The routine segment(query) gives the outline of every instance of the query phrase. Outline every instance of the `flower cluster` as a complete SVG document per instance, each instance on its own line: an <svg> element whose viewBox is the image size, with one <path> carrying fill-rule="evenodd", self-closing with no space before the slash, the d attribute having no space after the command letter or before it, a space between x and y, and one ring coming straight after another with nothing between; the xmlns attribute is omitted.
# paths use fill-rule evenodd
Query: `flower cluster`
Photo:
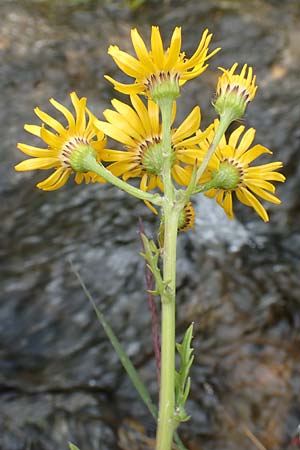
<svg viewBox="0 0 300 450"><path fill-rule="evenodd" d="M21 142L17 147L32 158L17 164L16 170L54 169L53 173L37 185L42 190L54 190L62 187L73 172L77 183L104 182L108 179L106 175L111 174L109 181L120 178L126 183L131 178L139 178L139 190L143 192L165 191L163 174L165 157L162 144L163 138L161 111L162 102L167 99L173 103L169 163L170 173L175 186L190 186L194 183L193 193L203 191L209 197L215 198L217 202L225 211L229 218L233 218L232 198L234 193L240 202L253 208L264 221L268 221L267 211L257 197L276 204L281 202L274 194L275 188L271 181L283 182L285 177L277 171L283 165L279 162L252 166L253 161L261 155L272 152L261 145L251 146L256 132L252 127L245 132L244 126L239 126L226 139L224 134L230 123L242 117L248 104L254 98L257 88L252 68L244 65L240 73L236 75L237 62L229 69L221 68L222 72L217 85L215 103L215 109L221 120L216 120L204 131L200 130L201 116L200 109L197 105L179 126L173 126L176 115L176 100L183 84L204 72L208 66L207 61L218 52L219 48L209 52L209 46L212 36L206 29L195 52L189 58L181 49L181 28L175 27L168 49L164 47L159 28L152 26L150 50L136 29L131 30L131 38L136 57L121 50L115 44L109 47L108 52L122 71L134 80L131 84L124 84L106 76L117 90L130 96L131 106L115 99L111 102L114 109L106 109L103 114L106 120L99 120L86 108L86 98L79 99L75 93L71 93L71 100L75 111L74 115L63 105L50 98L50 103L65 116L65 126L38 108L34 112L43 122L41 126L25 124L25 130L43 140L48 148L34 147ZM96 173L82 162L77 166L78 158L87 151L98 163L99 169ZM187 201L186 223L182 220L179 229L183 230L192 227L194 220L191 203ZM157 212L151 202L141 196L153 212ZM107 136L114 141L113 148L107 148ZM200 173L195 179L195 167ZM142 99L141 94L146 95L146 102Z"/></svg>

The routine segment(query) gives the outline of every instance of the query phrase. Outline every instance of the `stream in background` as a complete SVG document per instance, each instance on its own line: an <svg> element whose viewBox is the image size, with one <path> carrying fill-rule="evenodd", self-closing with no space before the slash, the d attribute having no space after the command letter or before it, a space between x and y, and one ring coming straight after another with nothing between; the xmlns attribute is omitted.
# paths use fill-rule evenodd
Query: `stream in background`
<svg viewBox="0 0 300 450"><path fill-rule="evenodd" d="M287 182L277 190L283 205L270 207L270 224L263 224L251 209L236 204L236 221L230 222L213 202L204 198L197 205L197 225L195 230L180 236L178 254L178 338L191 322L195 322L195 362L192 372L192 388L188 411L193 417L182 429L182 437L190 450L254 450L261 445L268 450L287 450L293 434L300 421L300 313L300 143L300 4L298 0L277 1L199 0L148 3L134 11L121 1L80 3L55 0L0 1L0 84L2 107L0 111L1 142L0 187L1 220L0 387L0 450L66 450L69 439L83 450L145 449L152 443L141 436L135 438L123 421L130 419L150 436L154 436L154 425L122 369L81 290L68 262L70 258L81 272L87 284L148 385L154 398L158 395L151 339L151 324L145 296L144 265L139 255L138 216L143 217L148 235L155 233L156 219L143 204L110 186L97 185L77 186L70 180L62 190L46 193L35 188L35 184L44 177L44 173L15 173L12 167L24 157L16 148L16 142L32 143L32 138L23 131L23 123L39 123L32 111L37 105L53 115L48 99L52 97L67 105L71 90L87 97L89 108L99 117L114 96L124 100L102 76L107 73L120 80L122 76L106 52L109 44L114 43L131 52L130 29L136 25L147 39L151 24L159 24L166 43L175 25L183 25L183 50L189 55L196 47L206 26L215 34L210 48L221 46L223 51L212 59L208 70L183 88L178 104L178 123L199 103L201 107L203 127L215 117L211 104L220 67L229 67L236 61L253 65L260 89L245 118L245 125L257 128L256 140L274 151L274 160L283 160Z"/></svg>

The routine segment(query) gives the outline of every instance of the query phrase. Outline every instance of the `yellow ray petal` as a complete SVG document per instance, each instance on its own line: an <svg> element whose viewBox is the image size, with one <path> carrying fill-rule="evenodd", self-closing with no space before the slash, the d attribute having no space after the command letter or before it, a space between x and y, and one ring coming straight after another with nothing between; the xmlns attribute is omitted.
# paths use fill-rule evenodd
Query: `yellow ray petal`
<svg viewBox="0 0 300 450"><path fill-rule="evenodd" d="M267 153L272 154L272 153L270 150L265 147L261 145L256 145L250 149L243 154L239 159L239 160L243 165L247 165L251 162L253 161L263 154Z"/></svg>
<svg viewBox="0 0 300 450"><path fill-rule="evenodd" d="M152 131L155 136L159 136L161 133L161 127L159 121L159 106L154 102L150 99L148 101L148 114L151 125L151 127Z"/></svg>
<svg viewBox="0 0 300 450"><path fill-rule="evenodd" d="M108 166L107 169L116 176L119 176L131 171L137 166L137 163L133 162L134 163L129 163L121 161L119 161L114 163L113 163Z"/></svg>
<svg viewBox="0 0 300 450"><path fill-rule="evenodd" d="M275 186L267 181L263 179L253 178L255 179L249 179L245 180L244 185L253 190L252 188L258 187L269 190L270 192L274 193L275 191Z"/></svg>
<svg viewBox="0 0 300 450"><path fill-rule="evenodd" d="M191 175L190 171L186 170L182 167L177 164L175 164L172 169L172 173L174 180L180 185L188 186L186 185L188 185L190 181Z"/></svg>
<svg viewBox="0 0 300 450"><path fill-rule="evenodd" d="M111 123L113 127L128 135L129 137L135 139L133 140L139 141L143 140L143 136L132 127L129 120L124 116L115 111L113 111L108 109L103 112L103 114L107 121Z"/></svg>
<svg viewBox="0 0 300 450"><path fill-rule="evenodd" d="M216 196L216 200L218 204L222 207L223 207L223 203L224 195L225 194L224 190L221 189L217 191Z"/></svg>
<svg viewBox="0 0 300 450"><path fill-rule="evenodd" d="M48 191L55 190L64 185L68 179L70 175L72 170L70 169L64 168L62 167L58 169L46 179L44 181L37 184L37 187L43 190Z"/></svg>
<svg viewBox="0 0 300 450"><path fill-rule="evenodd" d="M140 183L140 189L145 192L147 192L148 188L148 174L145 173L142 177ZM158 214L157 210L154 207L149 201L145 201L146 206L156 215Z"/></svg>
<svg viewBox="0 0 300 450"><path fill-rule="evenodd" d="M232 158L234 154L234 148L228 145L224 145L226 146L222 147L221 151L223 158Z"/></svg>
<svg viewBox="0 0 300 450"><path fill-rule="evenodd" d="M268 173L275 170L282 168L283 166L282 162L274 162L266 164L250 167L246 170L250 173L251 172L264 173Z"/></svg>
<svg viewBox="0 0 300 450"><path fill-rule="evenodd" d="M252 184L251 187L249 186L254 193L265 200L275 204L280 204L281 202L281 200L275 196L270 193L259 187L257 187Z"/></svg>
<svg viewBox="0 0 300 450"><path fill-rule="evenodd" d="M100 139L97 141L94 140L90 142L90 145L98 152L105 148L106 143L107 139L105 137L104 139Z"/></svg>
<svg viewBox="0 0 300 450"><path fill-rule="evenodd" d="M240 126L232 132L229 138L228 144L234 148L236 148L237 144L238 141L245 128L244 126Z"/></svg>
<svg viewBox="0 0 300 450"><path fill-rule="evenodd" d="M83 135L85 131L86 127L86 117L85 113L86 103L86 98L83 98L79 99L76 93L74 92L73 91L70 95L72 103L74 107L76 115L75 126L75 133L81 135Z"/></svg>
<svg viewBox="0 0 300 450"><path fill-rule="evenodd" d="M103 121L97 120L95 120L94 124L96 128L97 128L107 135L119 142L120 142L126 145L133 146L135 145L135 141L127 134L120 130L115 128L116 127L111 124Z"/></svg>
<svg viewBox="0 0 300 450"><path fill-rule="evenodd" d="M188 72L184 72L184 73L182 76L183 79L185 80L189 80L194 78L198 76L204 72L208 67L208 64L204 65L202 65L197 68L193 70Z"/></svg>
<svg viewBox="0 0 300 450"><path fill-rule="evenodd" d="M100 152L100 156L102 160L107 162L114 161L122 161L133 162L134 159L137 159L137 154L134 152L130 152L128 151L104 149L104 150Z"/></svg>
<svg viewBox="0 0 300 450"><path fill-rule="evenodd" d="M157 176L156 180L158 188L159 188L161 192L164 192L164 185L160 177L158 176Z"/></svg>
<svg viewBox="0 0 300 450"><path fill-rule="evenodd" d="M216 195L216 191L217 193L216 189L211 189L206 192L205 193L206 196L210 198L214 198Z"/></svg>
<svg viewBox="0 0 300 450"><path fill-rule="evenodd" d="M42 126L32 125L25 124L24 127L25 130L30 133L38 137L40 137L41 127Z"/></svg>
<svg viewBox="0 0 300 450"><path fill-rule="evenodd" d="M225 194L223 204L224 209L229 218L232 219L234 218L232 206L232 195L231 191L227 191Z"/></svg>
<svg viewBox="0 0 300 450"><path fill-rule="evenodd" d="M144 128L146 137L147 136L152 135L151 122L149 116L148 111L146 107L140 98L136 95L132 95L130 96L131 102L139 117L140 117L141 125Z"/></svg>
<svg viewBox="0 0 300 450"><path fill-rule="evenodd" d="M41 130L41 138L51 147L56 149L60 149L63 145L65 141L66 140L59 135L56 135L42 127Z"/></svg>
<svg viewBox="0 0 300 450"><path fill-rule="evenodd" d="M44 122L48 125L54 130L60 134L64 134L63 135L67 132L65 128L55 119L46 113L41 110L37 107L34 110L35 114Z"/></svg>
<svg viewBox="0 0 300 450"><path fill-rule="evenodd" d="M176 27L173 33L171 40L170 46L167 52L167 56L165 61L164 70L167 71L172 69L178 60L180 52L181 46L181 29L180 27Z"/></svg>
<svg viewBox="0 0 300 450"><path fill-rule="evenodd" d="M198 148L198 152L199 150L198 144L200 144L203 140L201 134L202 133L196 133L195 135L186 139L184 139L180 140L177 144L173 143L173 144L176 149L180 150L180 148L186 148L186 149L190 148L190 149L194 148Z"/></svg>
<svg viewBox="0 0 300 450"><path fill-rule="evenodd" d="M265 209L262 205L252 193L246 189L242 187L236 192L240 201L245 204L252 207L257 213L265 222L269 222L269 218L267 213ZM242 200L245 198L246 202ZM239 196L238 194L239 191Z"/></svg>
<svg viewBox="0 0 300 450"><path fill-rule="evenodd" d="M128 105L114 98L111 102L113 106L121 115L126 117L130 123L133 128L141 135L143 135L145 130L143 126L141 125L141 121L135 110Z"/></svg>
<svg viewBox="0 0 300 450"><path fill-rule="evenodd" d="M58 163L58 162L57 158L49 157L39 157L41 158L28 159L16 165L15 168L16 171L23 171L41 169L47 169L55 167Z"/></svg>
<svg viewBox="0 0 300 450"><path fill-rule="evenodd" d="M251 129L248 129L242 138L239 145L236 150L235 153L235 158L238 159L244 154L253 142L255 135L256 132L254 128L249 128Z"/></svg>
<svg viewBox="0 0 300 450"><path fill-rule="evenodd" d="M212 36L212 34L208 34L208 29L206 29L203 33L201 39L201 40L196 50L192 56L186 61L185 66L185 70L186 70L193 66L193 65L198 63L199 57L206 50L211 40Z"/></svg>
<svg viewBox="0 0 300 450"><path fill-rule="evenodd" d="M165 57L163 45L160 32L158 27L156 26L152 26L151 41L151 47L152 55L156 65L157 65L160 70L162 70L164 66L164 59Z"/></svg>
<svg viewBox="0 0 300 450"><path fill-rule="evenodd" d="M144 66L147 72L155 72L156 70L155 66L152 61L146 46L142 38L138 32L137 29L132 29L131 32L131 37L133 46L137 56ZM143 77L143 74L139 73L139 77Z"/></svg>
<svg viewBox="0 0 300 450"><path fill-rule="evenodd" d="M142 167L140 166L136 166L136 167L131 169L131 170L124 173L122 177L124 181L126 181L131 178L137 178L141 177L144 173L144 171Z"/></svg>
<svg viewBox="0 0 300 450"><path fill-rule="evenodd" d="M188 149L184 148L182 149L178 148L180 149L176 149L176 155L177 159L183 163L193 165L197 161L199 166L199 164L203 158L204 157L200 155L199 149Z"/></svg>
<svg viewBox="0 0 300 450"><path fill-rule="evenodd" d="M261 177L265 180L273 181L284 182L286 178L285 177L283 174L276 172L265 172L257 171L257 174L255 171L251 172L250 173L250 169L255 169L255 167L251 168L248 168L247 170L247 174L246 178L247 180L250 179L250 180Z"/></svg>
<svg viewBox="0 0 300 450"><path fill-rule="evenodd" d="M144 84L140 83L127 84L121 83L115 80L111 77L107 75L103 76L110 82L113 84L115 89L120 92L129 95L141 93L145 90L145 88Z"/></svg>
<svg viewBox="0 0 300 450"><path fill-rule="evenodd" d="M56 169L51 175L41 182L38 183L37 186L40 189L44 190L55 183L56 183L65 171L69 172L72 170L69 170L63 167L59 167L61 168Z"/></svg>
<svg viewBox="0 0 300 450"><path fill-rule="evenodd" d="M20 143L18 143L17 146L22 152L30 156L37 157L55 157L57 154L57 152L52 150L39 148L31 146L26 144Z"/></svg>
<svg viewBox="0 0 300 450"><path fill-rule="evenodd" d="M142 63L132 56L125 52L120 50L117 46L113 46L111 45L108 50L108 54L113 58L117 66L125 73L130 76L134 78L140 78L142 73L144 73L145 69Z"/></svg>
<svg viewBox="0 0 300 450"><path fill-rule="evenodd" d="M175 145L178 141L187 137L196 132L200 125L200 121L201 117L200 113L200 109L197 105L181 124L178 128L173 135L172 141L173 141Z"/></svg>
<svg viewBox="0 0 300 450"><path fill-rule="evenodd" d="M67 120L69 129L69 133L70 132L74 131L75 127L75 120L73 116L69 110L61 104L54 99L52 98L49 100L52 105L64 115Z"/></svg>

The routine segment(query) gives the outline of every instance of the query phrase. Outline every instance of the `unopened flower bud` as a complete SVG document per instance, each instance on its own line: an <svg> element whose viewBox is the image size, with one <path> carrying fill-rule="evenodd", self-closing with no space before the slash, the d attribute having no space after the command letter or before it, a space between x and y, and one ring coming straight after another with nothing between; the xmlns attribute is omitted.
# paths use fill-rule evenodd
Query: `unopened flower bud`
<svg viewBox="0 0 300 450"><path fill-rule="evenodd" d="M191 202L188 202L183 209L180 214L178 224L178 230L181 231L186 231L191 228L194 228L195 216L195 212Z"/></svg>
<svg viewBox="0 0 300 450"><path fill-rule="evenodd" d="M242 118L249 102L253 100L257 89L255 85L256 76L253 76L252 67L248 67L248 73L247 70L247 66L245 63L239 76L234 74L234 73L238 65L236 62L229 70L220 68L223 72L218 81L215 104L214 104L216 112L221 116L226 114L230 116L231 121L238 120Z"/></svg>

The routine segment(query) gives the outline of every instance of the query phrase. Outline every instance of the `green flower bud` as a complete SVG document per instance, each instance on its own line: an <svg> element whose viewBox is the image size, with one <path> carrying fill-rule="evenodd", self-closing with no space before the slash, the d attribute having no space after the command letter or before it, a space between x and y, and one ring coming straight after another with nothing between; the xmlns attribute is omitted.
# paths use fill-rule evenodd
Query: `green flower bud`
<svg viewBox="0 0 300 450"><path fill-rule="evenodd" d="M242 118L249 102L252 101L255 95L257 88L255 84L256 78L253 74L252 67L249 67L245 64L242 69L241 73L238 75L234 73L238 65L236 62L229 70L220 68L223 73L219 78L217 87L216 98L214 105L216 112L221 116L227 115L231 121L238 120Z"/></svg>
<svg viewBox="0 0 300 450"><path fill-rule="evenodd" d="M245 112L247 105L247 96L241 96L238 91L238 87L234 87L232 90L228 89L228 92L222 93L216 100L214 104L215 109L217 113L221 116L226 114L230 115L232 121L234 120L238 120L242 118Z"/></svg>
<svg viewBox="0 0 300 450"><path fill-rule="evenodd" d="M179 215L178 228L179 231L186 231L191 228L194 228L195 216L195 212L191 202L188 202L183 209Z"/></svg>

